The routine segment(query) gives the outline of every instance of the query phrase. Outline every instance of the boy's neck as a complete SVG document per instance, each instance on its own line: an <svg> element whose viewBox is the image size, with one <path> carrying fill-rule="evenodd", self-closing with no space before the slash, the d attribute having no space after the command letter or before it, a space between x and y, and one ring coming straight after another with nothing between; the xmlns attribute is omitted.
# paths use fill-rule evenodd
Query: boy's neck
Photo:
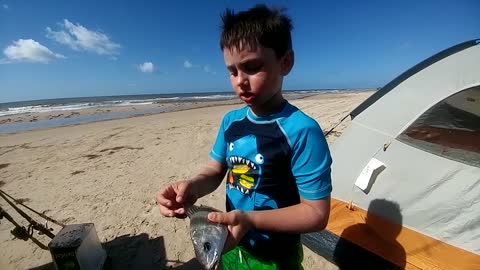
<svg viewBox="0 0 480 270"><path fill-rule="evenodd" d="M284 98L281 91L280 91L276 94L266 102L260 106L256 107L252 106L250 106L250 110L257 116L264 116L273 114L281 111L286 100Z"/></svg>

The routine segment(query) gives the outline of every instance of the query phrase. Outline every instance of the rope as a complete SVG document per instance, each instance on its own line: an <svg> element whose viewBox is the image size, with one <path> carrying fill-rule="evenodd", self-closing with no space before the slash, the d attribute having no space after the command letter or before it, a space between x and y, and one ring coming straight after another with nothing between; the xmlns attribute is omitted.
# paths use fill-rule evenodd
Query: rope
<svg viewBox="0 0 480 270"><path fill-rule="evenodd" d="M351 114L347 114L347 115L343 117L340 121L341 122L339 122L328 131L326 132L324 132L324 136L326 137L337 127Z"/></svg>

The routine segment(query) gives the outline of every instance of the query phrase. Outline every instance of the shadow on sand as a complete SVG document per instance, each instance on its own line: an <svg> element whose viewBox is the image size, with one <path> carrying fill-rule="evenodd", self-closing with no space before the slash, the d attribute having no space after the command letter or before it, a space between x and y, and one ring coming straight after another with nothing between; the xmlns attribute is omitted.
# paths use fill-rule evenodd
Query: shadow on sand
<svg viewBox="0 0 480 270"><path fill-rule="evenodd" d="M194 259L184 263L180 262L168 261L166 259L166 252L163 237L159 237L150 239L148 234L143 233L138 235L131 236L127 235L120 236L108 242L101 244L107 253L107 259L103 268L103 270L118 270L135 269L156 270L163 269L186 270L192 270L203 269L201 265ZM30 268L30 270L47 270L54 269L53 263L49 263L38 267ZM166 266L168 262L170 266Z"/></svg>

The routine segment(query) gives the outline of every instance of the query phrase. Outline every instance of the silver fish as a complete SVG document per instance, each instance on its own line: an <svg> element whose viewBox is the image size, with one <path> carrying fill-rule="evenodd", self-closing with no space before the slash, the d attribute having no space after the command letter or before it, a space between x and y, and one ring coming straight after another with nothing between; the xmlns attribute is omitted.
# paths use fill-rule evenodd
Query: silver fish
<svg viewBox="0 0 480 270"><path fill-rule="evenodd" d="M220 260L228 234L228 230L226 225L210 222L207 217L209 212L219 212L219 210L206 206L194 206L187 208L187 214L190 220L190 234L197 260L208 270L213 269L216 267Z"/></svg>

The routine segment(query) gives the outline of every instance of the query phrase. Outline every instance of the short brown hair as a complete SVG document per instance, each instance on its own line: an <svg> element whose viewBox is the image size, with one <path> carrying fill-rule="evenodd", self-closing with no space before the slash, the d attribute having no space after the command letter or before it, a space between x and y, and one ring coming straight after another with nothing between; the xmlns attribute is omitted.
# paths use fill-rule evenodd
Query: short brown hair
<svg viewBox="0 0 480 270"><path fill-rule="evenodd" d="M258 44L264 47L270 48L274 50L277 57L279 58L285 55L288 50L292 49L291 30L293 29L291 19L283 13L285 9L269 8L264 5L257 5L250 9L236 14L228 8L221 17L223 24L220 43L221 50L226 49L224 48L241 50L246 46L251 49L255 49Z"/></svg>

